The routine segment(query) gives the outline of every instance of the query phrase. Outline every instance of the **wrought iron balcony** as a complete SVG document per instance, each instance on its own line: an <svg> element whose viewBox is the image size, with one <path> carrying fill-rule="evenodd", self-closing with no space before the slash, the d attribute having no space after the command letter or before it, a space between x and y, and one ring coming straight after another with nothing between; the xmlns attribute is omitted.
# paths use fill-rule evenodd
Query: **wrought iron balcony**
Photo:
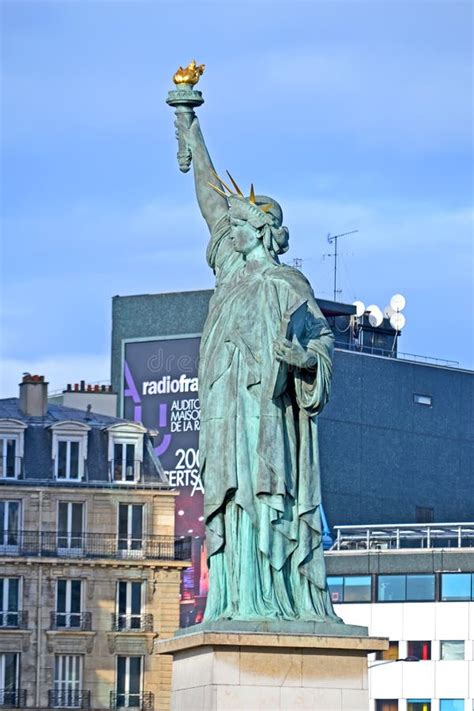
<svg viewBox="0 0 474 711"><path fill-rule="evenodd" d="M68 630L91 631L92 627L92 621L91 612L74 613L58 612L51 612L51 630Z"/></svg>
<svg viewBox="0 0 474 711"><path fill-rule="evenodd" d="M23 457L17 456L0 456L0 480L5 479L9 480L22 478L23 474Z"/></svg>
<svg viewBox="0 0 474 711"><path fill-rule="evenodd" d="M110 708L114 711L116 710L129 708L138 709L141 711L154 711L154 695L152 692L132 693L123 693L111 692L110 697Z"/></svg>
<svg viewBox="0 0 474 711"><path fill-rule="evenodd" d="M91 692L87 690L71 689L54 689L48 691L48 708L65 709L90 709L91 703Z"/></svg>
<svg viewBox="0 0 474 711"><path fill-rule="evenodd" d="M110 481L133 484L141 480L142 476L143 462L138 460L131 462L124 463L123 460L112 460L109 464L109 471Z"/></svg>
<svg viewBox="0 0 474 711"><path fill-rule="evenodd" d="M0 708L16 708L23 709L26 707L27 693L26 689L19 689L15 690L3 689L0 688Z"/></svg>
<svg viewBox="0 0 474 711"><path fill-rule="evenodd" d="M95 558L173 560L183 561L191 558L191 537L179 538L168 536L143 536L135 538L110 534L94 533L73 534L54 531L41 532L37 531L13 531L0 531L0 556L48 557L69 558Z"/></svg>
<svg viewBox="0 0 474 711"><path fill-rule="evenodd" d="M153 615L148 613L143 614L112 614L112 631L132 631L153 632Z"/></svg>
<svg viewBox="0 0 474 711"><path fill-rule="evenodd" d="M0 611L0 629L26 629L28 626L28 611Z"/></svg>

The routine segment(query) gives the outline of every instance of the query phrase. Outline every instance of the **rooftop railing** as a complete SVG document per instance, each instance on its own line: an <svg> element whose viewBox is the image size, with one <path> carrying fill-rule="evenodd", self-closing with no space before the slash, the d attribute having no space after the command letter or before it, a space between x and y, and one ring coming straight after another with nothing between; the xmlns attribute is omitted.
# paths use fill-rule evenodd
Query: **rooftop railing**
<svg viewBox="0 0 474 711"><path fill-rule="evenodd" d="M380 356L393 359L403 360L430 365L435 365L443 367L456 368L460 368L460 363L454 360L444 359L421 355L405 353L395 350L390 350L374 345L353 343L345 341L341 341L335 340L335 349Z"/></svg>
<svg viewBox="0 0 474 711"><path fill-rule="evenodd" d="M468 522L461 523L430 523L408 524L368 525L363 526L351 525L334 527L337 533L336 540L331 550L385 550L441 548L474 548L474 523Z"/></svg>
<svg viewBox="0 0 474 711"><path fill-rule="evenodd" d="M76 559L80 558L87 559L95 558L171 560L185 561L191 558L191 537L178 538L170 536L145 536L134 538L112 534L94 533L73 534L54 531L43 532L35 531L13 531L0 531L0 556L49 557Z"/></svg>

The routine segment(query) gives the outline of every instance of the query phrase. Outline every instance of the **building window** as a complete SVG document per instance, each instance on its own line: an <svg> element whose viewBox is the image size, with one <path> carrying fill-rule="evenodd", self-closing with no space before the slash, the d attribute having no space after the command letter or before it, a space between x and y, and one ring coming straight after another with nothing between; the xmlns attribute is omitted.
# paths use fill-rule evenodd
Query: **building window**
<svg viewBox="0 0 474 711"><path fill-rule="evenodd" d="M440 644L440 656L441 660L464 660L465 652L465 644L463 640L452 640L448 641L444 640Z"/></svg>
<svg viewBox="0 0 474 711"><path fill-rule="evenodd" d="M10 552L15 553L18 551L20 527L20 501L0 501L0 553L7 554Z"/></svg>
<svg viewBox="0 0 474 711"><path fill-rule="evenodd" d="M114 457L112 463L113 479L120 482L129 483L137 482L140 478L140 474L141 462L136 459L135 448L135 443L114 441Z"/></svg>
<svg viewBox="0 0 474 711"><path fill-rule="evenodd" d="M141 629L142 625L143 589L143 584L139 581L119 581L117 588L117 612L116 629L121 630Z"/></svg>
<svg viewBox="0 0 474 711"><path fill-rule="evenodd" d="M56 600L56 615L55 626L58 628L81 628L82 586L82 581L79 579L60 579L57 581Z"/></svg>
<svg viewBox="0 0 474 711"><path fill-rule="evenodd" d="M17 436L2 436L0 439L0 478L16 478L19 476L20 468L20 458L17 453Z"/></svg>
<svg viewBox="0 0 474 711"><path fill-rule="evenodd" d="M384 602L407 601L429 601L435 599L435 576L431 574L423 574L419 575L380 575L378 578L378 602Z"/></svg>
<svg viewBox="0 0 474 711"><path fill-rule="evenodd" d="M118 529L118 549L125 554L141 554L143 543L143 505L127 504L119 504Z"/></svg>
<svg viewBox="0 0 474 711"><path fill-rule="evenodd" d="M116 703L116 707L132 708L135 707L141 708L142 672L142 657L138 656L117 656L117 663Z"/></svg>
<svg viewBox="0 0 474 711"><path fill-rule="evenodd" d="M443 573L441 576L441 601L460 601L473 599L473 581L474 575L470 573Z"/></svg>
<svg viewBox="0 0 474 711"><path fill-rule="evenodd" d="M376 654L376 659L378 660L395 661L399 659L399 641L389 641L389 648L385 650L378 651Z"/></svg>
<svg viewBox="0 0 474 711"><path fill-rule="evenodd" d="M0 654L0 706L18 708L19 705L18 700L19 666L19 654L13 653Z"/></svg>
<svg viewBox="0 0 474 711"><path fill-rule="evenodd" d="M431 660L431 641L409 641L407 644L407 657L415 657L422 661Z"/></svg>
<svg viewBox="0 0 474 711"><path fill-rule="evenodd" d="M74 439L62 439L58 438L57 443L57 455L55 459L56 465L55 478L69 480L79 480L83 477L84 460L81 454L81 450L82 438Z"/></svg>
<svg viewBox="0 0 474 711"><path fill-rule="evenodd" d="M59 502L58 507L58 530L57 535L58 539L57 544L59 551L65 551L70 554L72 548L79 553L83 548L83 523L84 507L82 503L68 502Z"/></svg>
<svg viewBox="0 0 474 711"><path fill-rule="evenodd" d="M398 711L398 700L394 699L377 699L376 704L375 711Z"/></svg>
<svg viewBox="0 0 474 711"><path fill-rule="evenodd" d="M332 576L327 579L332 601L335 603L346 603L371 602L371 576L346 576L342 577Z"/></svg>
<svg viewBox="0 0 474 711"><path fill-rule="evenodd" d="M81 708L82 704L82 695L81 691L82 677L82 655L56 655L55 659L54 678L54 687L52 705L56 708Z"/></svg>
<svg viewBox="0 0 474 711"><path fill-rule="evenodd" d="M431 700L427 699L407 699L407 711L431 711Z"/></svg>
<svg viewBox="0 0 474 711"><path fill-rule="evenodd" d="M432 395L420 394L414 393L413 398L414 403L419 405L431 407L432 405Z"/></svg>
<svg viewBox="0 0 474 711"><path fill-rule="evenodd" d="M0 628L4 627L19 628L20 582L20 578L0 578Z"/></svg>
<svg viewBox="0 0 474 711"><path fill-rule="evenodd" d="M464 711L465 709L464 699L440 699L440 711Z"/></svg>

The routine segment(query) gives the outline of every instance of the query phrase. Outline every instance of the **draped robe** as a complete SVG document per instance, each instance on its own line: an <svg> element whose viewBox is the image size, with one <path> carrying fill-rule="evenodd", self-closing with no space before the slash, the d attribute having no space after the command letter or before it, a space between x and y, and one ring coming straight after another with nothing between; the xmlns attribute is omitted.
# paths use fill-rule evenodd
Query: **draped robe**
<svg viewBox="0 0 474 711"><path fill-rule="evenodd" d="M229 221L224 217L215 226L208 249L208 260L217 275L217 287L212 299L201 342L199 383L201 407L200 454L202 476L205 489L205 515L210 584L205 619L279 619L339 620L333 611L326 583L322 546L321 499L316 417L329 399L332 367L333 335L316 302L309 283L298 270L273 262L251 269L244 267L241 255L234 251L229 240ZM306 303L299 340L315 357L316 368L297 370L275 360L274 343L289 312L300 303ZM279 394L274 393L275 374L278 370L285 385Z"/></svg>

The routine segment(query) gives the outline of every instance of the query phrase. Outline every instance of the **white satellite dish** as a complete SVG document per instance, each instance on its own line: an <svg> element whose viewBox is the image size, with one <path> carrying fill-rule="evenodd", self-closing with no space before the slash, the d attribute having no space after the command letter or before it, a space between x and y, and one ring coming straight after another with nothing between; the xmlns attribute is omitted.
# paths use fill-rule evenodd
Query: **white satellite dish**
<svg viewBox="0 0 474 711"><path fill-rule="evenodd" d="M368 317L370 325L374 327L377 327L381 325L383 321L383 315L381 309L376 305L370 305L366 308L369 313L369 317Z"/></svg>
<svg viewBox="0 0 474 711"><path fill-rule="evenodd" d="M353 304L356 308L356 317L359 318L364 314L365 310L365 306L363 302L357 300L353 302Z"/></svg>
<svg viewBox="0 0 474 711"><path fill-rule="evenodd" d="M401 294L396 294L391 297L390 301L390 305L395 312L401 312L404 308L406 304L406 300L404 296Z"/></svg>
<svg viewBox="0 0 474 711"><path fill-rule="evenodd" d="M392 308L390 304L388 305L386 305L383 311L384 316L389 319L396 311Z"/></svg>
<svg viewBox="0 0 474 711"><path fill-rule="evenodd" d="M393 314L390 318L390 323L392 327L395 331L400 332L403 328L405 326L406 320L404 315L398 312Z"/></svg>

